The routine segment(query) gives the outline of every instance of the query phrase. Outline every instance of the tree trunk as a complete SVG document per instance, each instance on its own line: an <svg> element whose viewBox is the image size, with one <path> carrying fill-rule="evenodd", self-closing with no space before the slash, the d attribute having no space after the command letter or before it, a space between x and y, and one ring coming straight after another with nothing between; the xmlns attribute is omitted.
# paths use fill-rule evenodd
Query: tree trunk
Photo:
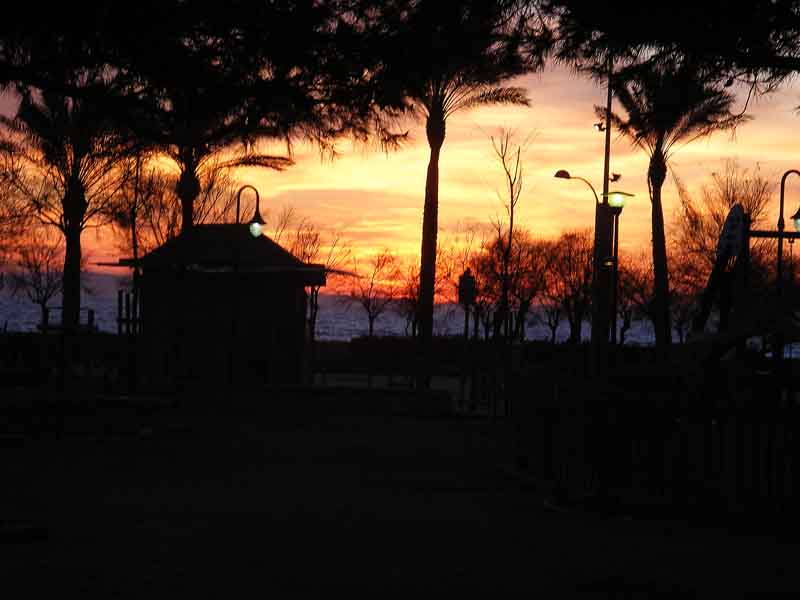
<svg viewBox="0 0 800 600"><path fill-rule="evenodd" d="M520 304L516 314L516 320L514 334L514 339L519 340L520 342L524 341L526 336L525 325L526 318L530 308L530 301L520 301Z"/></svg>
<svg viewBox="0 0 800 600"><path fill-rule="evenodd" d="M427 171L423 218L421 253L419 298L418 305L418 319L421 361L417 381L417 388L426 389L430 387L429 362L427 356L431 350L435 285L437 236L438 230L438 186L439 178L438 165L441 147L445 136L445 123L443 110L439 107L433 107L426 122L426 132L430 148L430 157Z"/></svg>
<svg viewBox="0 0 800 600"><path fill-rule="evenodd" d="M663 212L661 200L661 190L666 178L667 164L659 143L651 158L648 173L648 181L650 188L652 208L652 249L654 272L654 318L656 345L656 353L661 360L666 360L669 355L669 349L671 341L671 333L669 309L669 294L668 271L665 234Z"/></svg>
<svg viewBox="0 0 800 600"><path fill-rule="evenodd" d="M39 303L41 314L41 321L40 321L42 333L47 333L49 326L49 312L47 306L47 300Z"/></svg>
<svg viewBox="0 0 800 600"><path fill-rule="evenodd" d="M436 261L436 251L438 227L438 192L439 174L438 165L441 147L445 136L445 123L443 113L434 110L428 118L426 125L426 131L430 149L430 157L427 172L423 219L420 273L419 306L419 328L420 340L424 347L429 346L432 334Z"/></svg>
<svg viewBox="0 0 800 600"><path fill-rule="evenodd" d="M619 334L619 344L620 346L624 345L627 332L631 327L631 317L628 313L623 316L623 322Z"/></svg>
<svg viewBox="0 0 800 600"><path fill-rule="evenodd" d="M580 323L574 315L568 315L568 323L570 328L569 343L572 344L577 344L580 340Z"/></svg>
<svg viewBox="0 0 800 600"><path fill-rule="evenodd" d="M141 155L137 155L136 160L134 190L134 198L130 208L131 244L134 264L133 277L133 286L134 290L138 290L139 279L140 275L138 235L136 224L137 224L138 210L140 199L140 193L139 189L141 176L141 163L142 159Z"/></svg>
<svg viewBox="0 0 800 600"><path fill-rule="evenodd" d="M180 199L182 212L182 226L181 233L187 233L193 226L193 208L194 202L200 192L200 183L193 164L187 164L182 171L176 187L176 193Z"/></svg>
<svg viewBox="0 0 800 600"><path fill-rule="evenodd" d="M369 315L368 320L369 326L368 333L368 337L373 337L375 317Z"/></svg>
<svg viewBox="0 0 800 600"><path fill-rule="evenodd" d="M71 225L65 228L65 256L63 274L62 309L62 327L66 330L76 330L80 323L81 255L81 228L77 225Z"/></svg>

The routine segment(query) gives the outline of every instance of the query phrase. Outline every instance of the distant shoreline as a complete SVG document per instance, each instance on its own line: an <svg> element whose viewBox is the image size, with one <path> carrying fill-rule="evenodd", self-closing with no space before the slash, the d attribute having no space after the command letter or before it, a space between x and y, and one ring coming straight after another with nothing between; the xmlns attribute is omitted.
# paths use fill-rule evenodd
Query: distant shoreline
<svg viewBox="0 0 800 600"><path fill-rule="evenodd" d="M348 296L322 293L320 297L320 309L317 326L317 339L324 341L347 341L367 335L367 321L361 309L350 301ZM95 323L100 331L110 333L117 332L117 290L126 288L130 281L129 276L92 271L84 275L84 281L91 290L91 294L83 293L81 320L85 322L87 309L95 310ZM39 308L20 293L13 297L7 289L0 291L0 332L7 325L8 332L27 332L36 331L40 318ZM435 335L455 336L463 334L464 320L462 308L452 304L439 304L436 308L434 330ZM406 329L405 319L395 312L389 310L375 322L375 336L404 336ZM652 345L652 338L648 325L636 324L626 337L626 345ZM542 324L530 324L526 326L526 340L550 340L550 330ZM564 342L569 336L568 324L565 319L558 327L557 342ZM584 322L583 339L588 340L590 325ZM58 322L58 311L54 310L52 320ZM51 306L60 306L60 299L56 299Z"/></svg>

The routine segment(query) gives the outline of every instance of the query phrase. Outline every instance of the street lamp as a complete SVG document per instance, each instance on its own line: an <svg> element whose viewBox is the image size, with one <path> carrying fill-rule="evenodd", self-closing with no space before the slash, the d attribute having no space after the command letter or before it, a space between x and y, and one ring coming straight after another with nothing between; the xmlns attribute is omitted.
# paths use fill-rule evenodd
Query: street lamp
<svg viewBox="0 0 800 600"><path fill-rule="evenodd" d="M590 372L594 375L600 373L605 363L604 349L609 340L610 293L611 279L606 259L612 251L613 224L611 207L608 202L608 181L617 181L619 176L610 177L610 157L612 114L611 110L613 92L612 88L613 58L609 53L607 61L608 79L605 116L593 126L596 131L604 133L603 202L599 200L596 192L589 182L581 178L573 177L565 170L559 170L554 177L568 179L580 179L588 184L596 198L595 211L592 294L591 346Z"/></svg>
<svg viewBox="0 0 800 600"><path fill-rule="evenodd" d="M255 210L253 218L250 222L248 228L250 233L253 238L259 238L262 234L265 223L260 214L259 208L260 202L260 197L257 189L250 185L244 185L237 190L236 199L236 225L240 225L241 207L241 195L244 190L249 189L255 193ZM238 346L232 342L237 339L240 302L240 293L234 294L236 307L231 312L231 343L229 344L228 361L228 372L229 384L232 384L234 379L234 371ZM234 247L234 258L233 271L236 277L233 283L236 287L234 289L240 290L242 286L238 272L239 270L240 249L237 243Z"/></svg>
<svg viewBox="0 0 800 600"><path fill-rule="evenodd" d="M252 220L249 225L249 231L254 238L258 238L262 234L265 223L260 214L259 209L260 199L259 194L256 188L250 185L244 185L237 191L236 212L236 224L240 224L240 202L241 194L244 190L249 188L254 192L256 197L255 212Z"/></svg>
<svg viewBox="0 0 800 600"><path fill-rule="evenodd" d="M612 297L611 338L611 344L616 346L617 340L617 307L619 280L618 263L619 223L619 217L626 202L626 198L633 197L633 194L621 191L614 191L603 194L607 200L614 218L613 231L613 274Z"/></svg>
<svg viewBox="0 0 800 600"><path fill-rule="evenodd" d="M563 169L557 171L553 177L567 179L573 179L582 181L587 184L593 193L597 204L601 204L600 203L598 196L595 190L589 181L581 177L571 176L569 172Z"/></svg>

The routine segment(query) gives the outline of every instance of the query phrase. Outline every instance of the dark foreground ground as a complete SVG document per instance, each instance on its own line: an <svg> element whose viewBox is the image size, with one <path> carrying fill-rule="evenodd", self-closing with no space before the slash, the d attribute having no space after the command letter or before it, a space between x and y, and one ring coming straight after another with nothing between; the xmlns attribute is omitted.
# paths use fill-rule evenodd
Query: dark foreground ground
<svg viewBox="0 0 800 600"><path fill-rule="evenodd" d="M67 410L57 418L27 416L25 410L7 411L2 427L0 471L0 578L5 598L61 597L102 598L249 597L272 591L281 597L339 591L408 596L416 592L481 593L493 598L524 590L554 597L593 593L599 597L636 598L686 596L731 597L775 591L800 592L800 530L767 524L762 528L694 524L678 520L654 520L553 508L542 493L513 471L515 439L510 425L460 417L398 415L399 411L369 410L369 402L382 402L377 392L360 392L360 402L347 402L345 390L335 396L297 399L239 393L240 407L233 410L224 395L210 403L227 409L177 407L128 401L122 408L113 400Z"/></svg>

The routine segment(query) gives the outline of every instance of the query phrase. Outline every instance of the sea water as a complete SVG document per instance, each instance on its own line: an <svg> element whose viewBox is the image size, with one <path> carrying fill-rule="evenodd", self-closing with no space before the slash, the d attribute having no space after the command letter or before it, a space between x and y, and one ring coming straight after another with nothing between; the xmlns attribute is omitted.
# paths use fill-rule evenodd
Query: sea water
<svg viewBox="0 0 800 600"><path fill-rule="evenodd" d="M346 296L321 294L316 332L318 340L347 341L356 337L368 335L368 323L366 314L359 304ZM87 289L82 292L81 305L81 322L86 323L88 309L94 310L96 327L101 331L113 333L117 331L117 290L130 290L130 277L103 273L88 273L83 276L83 284ZM24 292L12 294L7 285L0 293L0 331L35 331L41 319L39 307L28 299ZM436 306L434 316L434 334L439 335L462 335L464 326L464 313L459 305L446 304ZM376 319L374 333L378 336L400 336L408 334L405 318L390 308ZM635 323L626 336L626 343L648 345L652 343L652 329L648 323ZM526 340L550 340L550 330L530 314L526 324ZM56 296L51 303L50 322L55 324L60 321L61 298ZM569 335L569 326L564 318L557 331L556 341L565 341ZM588 339L590 332L589 323L584 323L582 330L582 339Z"/></svg>

